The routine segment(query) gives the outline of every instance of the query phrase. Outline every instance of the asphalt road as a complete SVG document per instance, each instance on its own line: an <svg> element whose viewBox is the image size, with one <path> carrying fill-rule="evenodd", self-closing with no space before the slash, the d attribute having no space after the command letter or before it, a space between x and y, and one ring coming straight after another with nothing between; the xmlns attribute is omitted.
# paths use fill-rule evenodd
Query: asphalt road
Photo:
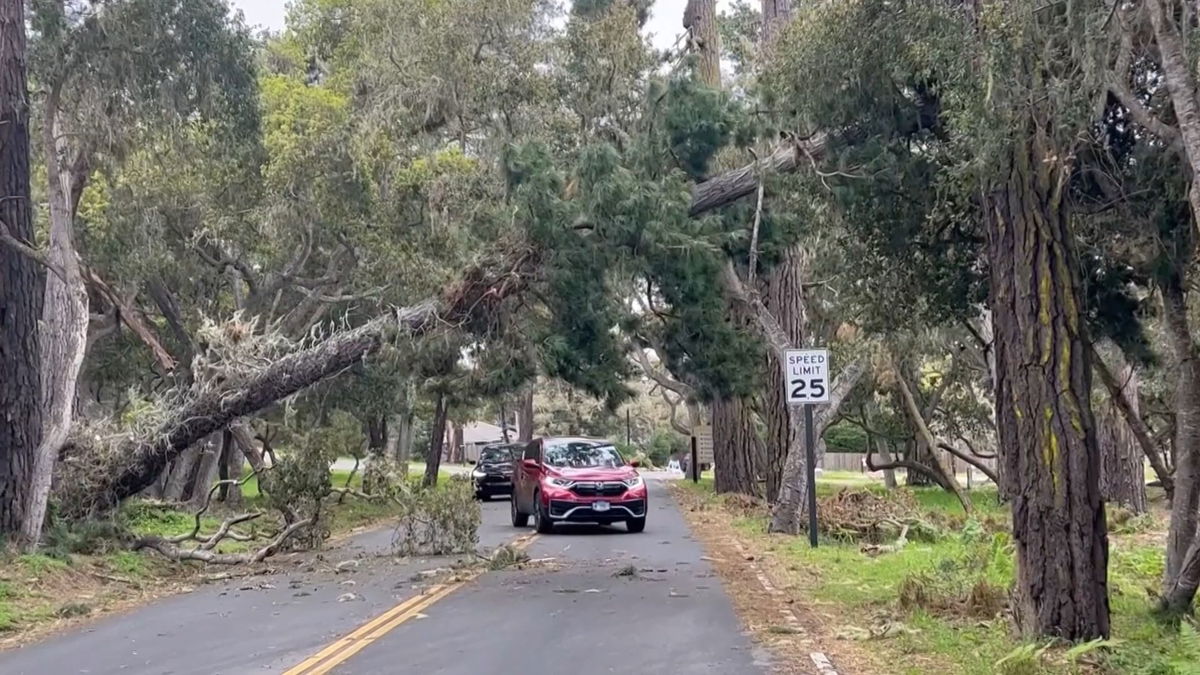
<svg viewBox="0 0 1200 675"><path fill-rule="evenodd" d="M7 675L73 674L218 675L289 671L347 634L365 635L349 656L334 656L312 672L364 675L475 675L479 673L520 673L524 675L586 675L625 672L750 675L767 672L768 658L742 634L729 600L660 482L651 480L651 512L644 533L627 534L622 527L572 526L531 538L531 530L512 528L506 500L485 503L480 546L493 547L524 535L530 557L541 561L521 570L494 571L431 596L413 578L450 560L395 560L387 555L391 534L387 529L365 534L328 552L318 563L280 561L277 574L211 584L124 615L105 618L81 630L0 655L0 673ZM352 632L406 601L421 604L393 627Z"/></svg>

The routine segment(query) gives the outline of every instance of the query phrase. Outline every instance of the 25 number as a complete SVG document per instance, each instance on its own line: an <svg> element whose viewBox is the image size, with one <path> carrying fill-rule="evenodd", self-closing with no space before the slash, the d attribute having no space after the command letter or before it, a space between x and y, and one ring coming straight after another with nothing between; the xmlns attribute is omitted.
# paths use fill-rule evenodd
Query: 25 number
<svg viewBox="0 0 1200 675"><path fill-rule="evenodd" d="M811 380L799 379L795 379L790 382L793 388L791 392L791 398L796 399L803 399L814 398L819 399L824 397L826 391L823 378L815 378ZM812 393L806 393L806 388Z"/></svg>

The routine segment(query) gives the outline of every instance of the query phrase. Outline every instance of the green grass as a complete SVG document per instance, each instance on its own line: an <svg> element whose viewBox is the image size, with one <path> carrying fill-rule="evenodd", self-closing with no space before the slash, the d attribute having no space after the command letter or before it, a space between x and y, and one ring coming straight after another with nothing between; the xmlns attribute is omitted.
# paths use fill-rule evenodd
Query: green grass
<svg viewBox="0 0 1200 675"><path fill-rule="evenodd" d="M998 589L1010 589L1015 580L1015 555L1007 529L1008 506L999 504L993 487L970 491L976 511L973 522L966 520L955 497L937 488L901 488L909 491L929 518L944 523L966 523L962 530L950 532L935 542L911 541L901 550L872 557L860 552L860 543L823 540L817 549L810 548L806 538L766 537L766 516L736 517L733 525L755 546L772 551L793 575L794 591L840 623L831 633L849 627L866 630L883 614L894 618L915 631L863 644L866 651L878 652L895 673L951 672L975 675L998 673L1042 674L1088 672L1068 661L1063 647L1047 650L1045 659L1033 656L1042 645L1024 645L1013 639L1006 619L970 615L970 602L945 606L938 604L901 606L901 590L919 589L936 599L965 600L974 584L983 581ZM1183 675L1200 672L1200 636L1191 641L1154 619L1149 591L1158 587L1163 567L1163 551L1156 539L1114 533L1111 539L1109 578L1114 644L1087 656L1104 664L1105 672L1139 675ZM848 486L844 477L826 475L818 484L818 493L826 496ZM712 481L704 477L699 485L684 481L686 488L711 495ZM854 486L883 491L878 483Z"/></svg>
<svg viewBox="0 0 1200 675"><path fill-rule="evenodd" d="M51 572L67 569L69 562L40 553L23 554L16 558L16 562L24 571L28 576L39 577Z"/></svg>
<svg viewBox="0 0 1200 675"><path fill-rule="evenodd" d="M141 555L135 552L129 551L121 551L107 556L107 565L116 572L130 578L137 578L146 575L146 559Z"/></svg>

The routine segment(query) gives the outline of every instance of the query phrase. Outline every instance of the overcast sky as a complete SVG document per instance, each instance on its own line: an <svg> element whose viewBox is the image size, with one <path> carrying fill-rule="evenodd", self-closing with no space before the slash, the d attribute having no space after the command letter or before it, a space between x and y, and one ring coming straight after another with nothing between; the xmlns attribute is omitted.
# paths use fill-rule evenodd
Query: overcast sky
<svg viewBox="0 0 1200 675"><path fill-rule="evenodd" d="M651 18L647 25L647 32L654 34L654 44L660 48L666 48L671 46L682 29L682 16L687 0L656 0ZM277 30L283 27L286 8L289 0L231 0L232 4L243 11L249 24ZM718 0L719 7L723 9L728 6L730 0Z"/></svg>

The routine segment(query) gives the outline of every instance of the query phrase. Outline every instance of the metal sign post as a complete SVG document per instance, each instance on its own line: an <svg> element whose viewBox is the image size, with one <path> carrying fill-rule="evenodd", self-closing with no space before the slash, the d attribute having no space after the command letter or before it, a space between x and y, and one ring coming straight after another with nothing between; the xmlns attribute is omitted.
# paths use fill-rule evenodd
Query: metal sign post
<svg viewBox="0 0 1200 675"><path fill-rule="evenodd" d="M697 437L693 435L691 438L691 457L690 466L694 483L698 483L700 475L700 472L698 458L698 448Z"/></svg>
<svg viewBox="0 0 1200 675"><path fill-rule="evenodd" d="M810 545L815 548L818 544L818 533L816 487L815 427L813 417L814 405L829 402L829 354L827 349L807 349L803 350L786 350L784 362L784 372L785 394L789 405L802 405L804 410L808 523Z"/></svg>

